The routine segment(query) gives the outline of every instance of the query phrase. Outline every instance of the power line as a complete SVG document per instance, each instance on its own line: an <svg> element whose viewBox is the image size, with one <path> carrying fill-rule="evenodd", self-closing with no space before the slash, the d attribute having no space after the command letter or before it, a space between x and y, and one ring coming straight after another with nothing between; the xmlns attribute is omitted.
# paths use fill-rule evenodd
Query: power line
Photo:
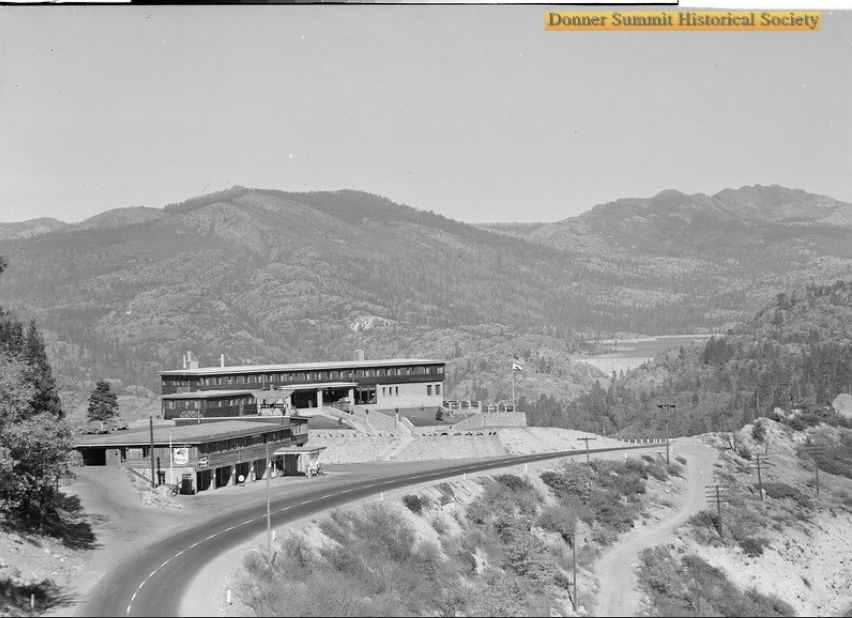
<svg viewBox="0 0 852 618"><path fill-rule="evenodd" d="M571 596L573 609L576 614L577 610L577 574L576 551L576 531L564 536L565 536L567 542L567 538L571 538L572 556L573 578L573 587Z"/></svg>
<svg viewBox="0 0 852 618"><path fill-rule="evenodd" d="M696 566L689 566L677 570L680 572L692 573L695 592L695 605L696 613L699 617L702 615L701 608L701 594L700 583L698 577L698 573L708 573L709 571Z"/></svg>
<svg viewBox="0 0 852 618"><path fill-rule="evenodd" d="M711 504L715 503L717 508L717 530L720 536L723 536L722 517L722 511L721 506L723 502L730 502L729 490L727 487L716 485L707 485L705 488L705 499Z"/></svg>
<svg viewBox="0 0 852 618"><path fill-rule="evenodd" d="M593 441L597 439L593 437L581 437L576 439L579 441L585 441L586 450L587 464L591 465L590 464L589 445L589 441Z"/></svg>
<svg viewBox="0 0 852 618"><path fill-rule="evenodd" d="M763 466L774 466L775 464L766 459L767 456L763 454L757 454L752 457L756 462L748 464L750 468L757 468L760 497L762 502L764 499L764 494L762 486L762 475L761 471Z"/></svg>
<svg viewBox="0 0 852 618"><path fill-rule="evenodd" d="M664 404L658 404L657 407L663 411L665 415L666 439L666 457L667 465L670 465L670 443L669 420L669 410L674 411L676 408L676 404L670 403Z"/></svg>
<svg viewBox="0 0 852 618"><path fill-rule="evenodd" d="M824 446L819 446L814 445L802 447L809 455L814 464L815 474L815 484L816 494L820 495L819 474L819 464L817 460L816 454L823 452L827 448Z"/></svg>

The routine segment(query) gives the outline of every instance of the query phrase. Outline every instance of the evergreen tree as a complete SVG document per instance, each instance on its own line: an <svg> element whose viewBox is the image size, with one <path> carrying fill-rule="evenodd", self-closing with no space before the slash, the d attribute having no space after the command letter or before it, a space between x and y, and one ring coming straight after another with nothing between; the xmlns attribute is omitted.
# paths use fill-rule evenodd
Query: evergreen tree
<svg viewBox="0 0 852 618"><path fill-rule="evenodd" d="M44 350L44 343L34 321L25 333L20 322L11 317L0 307L0 508L9 521L18 520L29 526L36 522L41 528L47 518L56 517L59 479L68 474L71 448L71 433L67 423L63 420L52 372ZM5 261L0 257L0 274L5 266Z"/></svg>
<svg viewBox="0 0 852 618"><path fill-rule="evenodd" d="M117 396L111 392L109 383L102 379L98 379L95 388L91 394L88 401L88 419L91 421L105 421L118 416L118 405Z"/></svg>
<svg viewBox="0 0 852 618"><path fill-rule="evenodd" d="M64 416L57 390L56 384L46 352L43 338L37 327L35 320L32 320L25 334L23 354L25 361L30 368L29 380L36 390L32 403L35 413L46 412L59 417Z"/></svg>

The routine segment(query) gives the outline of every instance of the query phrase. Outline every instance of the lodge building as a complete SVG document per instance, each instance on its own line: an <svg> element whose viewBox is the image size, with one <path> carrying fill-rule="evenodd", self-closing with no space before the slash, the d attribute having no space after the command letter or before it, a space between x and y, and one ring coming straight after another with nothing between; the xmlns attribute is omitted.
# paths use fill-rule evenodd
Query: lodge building
<svg viewBox="0 0 852 618"><path fill-rule="evenodd" d="M408 408L438 408L444 398L445 361L430 359L402 359L366 360L199 368L196 360L190 355L189 363L184 359L184 369L161 371L163 419L187 417L226 417L287 414L307 409L329 406L346 411L359 408L393 413Z"/></svg>
<svg viewBox="0 0 852 618"><path fill-rule="evenodd" d="M166 425L120 431L104 435L77 435L73 447L81 455L83 466L121 466L150 482L153 472L155 485L169 484L177 486L182 493L189 494L225 486L285 475L309 475L323 447L312 447L306 444L308 439L307 418L295 416L274 418L257 418L235 420L209 419L181 419Z"/></svg>

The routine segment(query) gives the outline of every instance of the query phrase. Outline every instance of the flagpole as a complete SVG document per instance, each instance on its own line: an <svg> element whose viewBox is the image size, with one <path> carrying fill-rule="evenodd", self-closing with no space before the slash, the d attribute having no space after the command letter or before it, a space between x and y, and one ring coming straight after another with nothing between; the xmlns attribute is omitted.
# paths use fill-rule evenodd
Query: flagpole
<svg viewBox="0 0 852 618"><path fill-rule="evenodd" d="M515 371L515 366L513 360L511 364L512 382L512 411L515 412L515 377L514 379Z"/></svg>

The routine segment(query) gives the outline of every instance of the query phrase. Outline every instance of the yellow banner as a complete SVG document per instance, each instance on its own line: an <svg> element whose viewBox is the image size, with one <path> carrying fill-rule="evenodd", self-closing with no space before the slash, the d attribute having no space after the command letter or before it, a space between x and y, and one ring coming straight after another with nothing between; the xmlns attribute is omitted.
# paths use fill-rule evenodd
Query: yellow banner
<svg viewBox="0 0 852 618"><path fill-rule="evenodd" d="M550 31L820 31L820 12L808 11L672 11L637 12L565 12L547 11L545 15L545 30Z"/></svg>

